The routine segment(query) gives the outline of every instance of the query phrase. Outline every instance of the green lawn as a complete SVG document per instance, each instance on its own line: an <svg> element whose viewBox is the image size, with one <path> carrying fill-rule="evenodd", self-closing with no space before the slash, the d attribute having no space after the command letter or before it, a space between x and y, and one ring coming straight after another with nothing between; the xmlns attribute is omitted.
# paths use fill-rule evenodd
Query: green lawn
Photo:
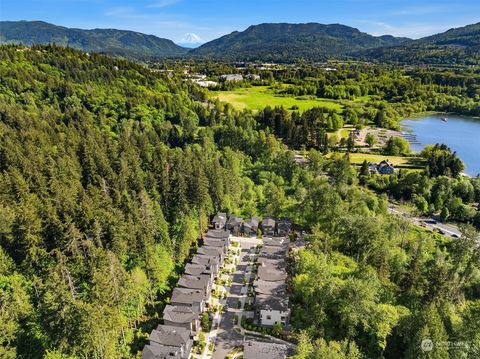
<svg viewBox="0 0 480 359"><path fill-rule="evenodd" d="M217 97L221 101L229 103L237 109L243 109L248 108L252 110L260 110L267 106L275 107L276 106L282 106L287 109L291 109L294 106L298 106L298 110L301 112L314 107L327 107L335 110L339 112L342 110L342 106L334 101L327 99L306 98L276 95L268 86L256 86L254 87L237 89L230 91L226 91L212 92L213 97Z"/></svg>
<svg viewBox="0 0 480 359"><path fill-rule="evenodd" d="M378 163L385 159L395 166L399 167L412 168L422 168L423 166L419 158L415 157L390 156L380 155L374 154L356 153L350 153L350 163L359 165L362 164L365 159L368 162Z"/></svg>
<svg viewBox="0 0 480 359"><path fill-rule="evenodd" d="M350 129L342 128L340 132L341 138L348 138L351 131L352 131L351 127Z"/></svg>

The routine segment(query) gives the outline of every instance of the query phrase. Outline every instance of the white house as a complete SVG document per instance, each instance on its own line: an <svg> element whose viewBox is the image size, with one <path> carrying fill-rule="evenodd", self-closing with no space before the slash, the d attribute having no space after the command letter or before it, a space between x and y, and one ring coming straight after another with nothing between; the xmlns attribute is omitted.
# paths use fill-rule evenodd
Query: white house
<svg viewBox="0 0 480 359"><path fill-rule="evenodd" d="M287 324L289 319L290 311L288 304L288 297L284 296L266 295L257 295L255 301L256 314L255 313L258 324L265 326L272 326L279 322L282 326Z"/></svg>

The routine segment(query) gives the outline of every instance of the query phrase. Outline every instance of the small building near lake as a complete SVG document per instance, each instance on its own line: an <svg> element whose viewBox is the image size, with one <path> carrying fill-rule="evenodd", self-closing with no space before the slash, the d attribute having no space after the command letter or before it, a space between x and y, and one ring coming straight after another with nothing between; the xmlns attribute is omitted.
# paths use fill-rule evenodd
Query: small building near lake
<svg viewBox="0 0 480 359"><path fill-rule="evenodd" d="M382 160L377 166L377 170L380 174L384 174L389 175L394 173L395 171L395 167L386 160Z"/></svg>

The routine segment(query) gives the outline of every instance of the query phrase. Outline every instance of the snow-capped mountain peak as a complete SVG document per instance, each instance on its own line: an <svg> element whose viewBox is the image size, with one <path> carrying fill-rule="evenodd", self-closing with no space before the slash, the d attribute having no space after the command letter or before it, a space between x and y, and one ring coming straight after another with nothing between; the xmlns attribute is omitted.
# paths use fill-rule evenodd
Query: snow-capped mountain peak
<svg viewBox="0 0 480 359"><path fill-rule="evenodd" d="M180 42L183 43L196 44L200 44L204 42L199 36L194 33L186 33Z"/></svg>

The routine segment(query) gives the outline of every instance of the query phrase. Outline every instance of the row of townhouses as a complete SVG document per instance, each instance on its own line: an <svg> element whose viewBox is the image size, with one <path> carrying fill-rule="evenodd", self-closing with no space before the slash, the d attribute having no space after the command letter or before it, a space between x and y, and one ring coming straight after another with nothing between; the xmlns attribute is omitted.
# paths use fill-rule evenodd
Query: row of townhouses
<svg viewBox="0 0 480 359"><path fill-rule="evenodd" d="M212 229L208 231L203 241L203 246L199 247L191 262L186 264L184 273L177 283L172 293L170 302L163 311L163 324L158 325L151 333L142 353L142 359L189 358L193 344L201 329L201 315L208 310L215 281L227 256L230 243L230 235L246 234L253 237L260 228L265 238L257 262L258 268L257 277L254 283L255 293L255 319L258 324L266 326L271 326L278 322L285 326L288 322L290 312L286 285L287 276L285 268L285 260L288 253L289 244L288 235L291 229L291 223L285 220L276 221L270 217L266 217L260 222L256 216L244 222L242 218L232 215L227 219L226 213L218 213L212 221ZM245 358L249 357L248 352L259 354L261 352L264 358L283 358L285 351L265 343L247 342L246 347L247 354Z"/></svg>
<svg viewBox="0 0 480 359"><path fill-rule="evenodd" d="M286 260L289 248L289 241L288 237L272 237L270 238L265 238L257 259L257 276L254 282L255 308L255 314L254 319L257 324L264 326L272 326L278 323L284 326L288 324L290 313L287 289L287 281Z"/></svg>
<svg viewBox="0 0 480 359"><path fill-rule="evenodd" d="M178 282L172 293L170 304L166 306L163 312L163 323L151 332L148 342L142 353L142 359L189 358L193 344L199 333L202 313L208 310L215 279L218 275L228 252L228 247L230 243L230 232L223 229L208 231L202 245L189 263L185 267L185 272Z"/></svg>
<svg viewBox="0 0 480 359"><path fill-rule="evenodd" d="M232 234L237 235L243 234L247 236L257 236L259 228L264 236L272 236L276 235L281 236L287 236L291 229L291 222L287 220L282 220L276 221L270 217L266 217L260 222L258 217L253 217L245 221L240 217L233 215L227 218L226 213L219 213L212 219L212 224L215 229L230 231Z"/></svg>

